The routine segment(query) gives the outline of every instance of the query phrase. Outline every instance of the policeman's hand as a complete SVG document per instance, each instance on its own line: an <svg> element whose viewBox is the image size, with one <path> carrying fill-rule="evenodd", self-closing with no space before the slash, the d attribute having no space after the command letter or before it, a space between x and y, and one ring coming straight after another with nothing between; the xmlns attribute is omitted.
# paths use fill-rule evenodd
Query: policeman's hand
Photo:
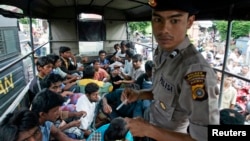
<svg viewBox="0 0 250 141"><path fill-rule="evenodd" d="M123 92L122 93L121 97L121 101L125 101L126 99L126 103L131 103L137 101L137 100L139 96L139 91L129 88L125 88Z"/></svg>
<svg viewBox="0 0 250 141"><path fill-rule="evenodd" d="M137 117L135 118L125 118L125 120L127 123L126 127L129 129L133 136L142 137L146 136L146 131L148 131L144 129L149 129L149 126L151 126L149 123L142 118L141 117Z"/></svg>

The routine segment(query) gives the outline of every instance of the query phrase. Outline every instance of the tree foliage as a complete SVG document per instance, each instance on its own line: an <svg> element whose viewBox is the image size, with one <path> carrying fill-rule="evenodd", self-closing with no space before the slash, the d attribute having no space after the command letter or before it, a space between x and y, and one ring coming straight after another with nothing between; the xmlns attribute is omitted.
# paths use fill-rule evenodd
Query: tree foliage
<svg viewBox="0 0 250 141"><path fill-rule="evenodd" d="M248 36L250 28L250 22L248 21L233 21L232 24L232 28L231 37L235 39L236 39L243 36ZM219 32L222 40L225 40L226 39L227 29L228 22L224 21L215 21L214 23L216 28Z"/></svg>
<svg viewBox="0 0 250 141"><path fill-rule="evenodd" d="M29 18L23 18L19 19L19 22L23 24L29 24ZM32 23L36 24L37 23L35 19L32 19Z"/></svg>
<svg viewBox="0 0 250 141"><path fill-rule="evenodd" d="M151 23L149 22L129 22L128 25L131 33L135 33L133 32L137 31L141 33L146 34L146 30L148 26L150 26Z"/></svg>

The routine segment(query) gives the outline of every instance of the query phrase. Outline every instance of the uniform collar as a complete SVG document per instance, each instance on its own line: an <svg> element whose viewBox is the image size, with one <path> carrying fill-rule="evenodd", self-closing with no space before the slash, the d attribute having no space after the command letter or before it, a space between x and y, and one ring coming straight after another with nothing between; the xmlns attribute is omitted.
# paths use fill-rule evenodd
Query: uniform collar
<svg viewBox="0 0 250 141"><path fill-rule="evenodd" d="M187 48L191 43L188 36L186 36L184 40L178 45L176 46L174 50L176 49L181 50ZM163 56L167 56L171 53L173 52L171 51L164 51L160 48L160 52L162 50L163 52Z"/></svg>
<svg viewBox="0 0 250 141"><path fill-rule="evenodd" d="M184 40L178 45L177 45L176 49L181 50L187 48L190 44L191 43L187 35Z"/></svg>

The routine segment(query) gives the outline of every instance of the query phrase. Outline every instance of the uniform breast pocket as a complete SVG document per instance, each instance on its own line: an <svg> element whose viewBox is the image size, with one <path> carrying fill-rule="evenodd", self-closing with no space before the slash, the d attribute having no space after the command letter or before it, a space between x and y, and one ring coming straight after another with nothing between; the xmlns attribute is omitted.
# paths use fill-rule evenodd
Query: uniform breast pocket
<svg viewBox="0 0 250 141"><path fill-rule="evenodd" d="M158 100L154 102L156 103L152 104L154 105L150 105L153 106L151 110L152 110L151 112L153 113L153 117L155 118L153 118L155 122L161 124L159 125L164 125L166 123L166 119L167 121L171 121L173 117L173 112L174 114L175 107L172 107L166 103L162 101Z"/></svg>
<svg viewBox="0 0 250 141"><path fill-rule="evenodd" d="M175 110L176 102L175 104L175 99L176 95L174 82L171 78L170 76L165 76L163 75L168 73L165 73L160 75L158 81L153 90L153 91L155 102L151 108L152 112L154 115L154 120L161 123L161 122L164 123L167 119L168 121L172 120L173 114Z"/></svg>

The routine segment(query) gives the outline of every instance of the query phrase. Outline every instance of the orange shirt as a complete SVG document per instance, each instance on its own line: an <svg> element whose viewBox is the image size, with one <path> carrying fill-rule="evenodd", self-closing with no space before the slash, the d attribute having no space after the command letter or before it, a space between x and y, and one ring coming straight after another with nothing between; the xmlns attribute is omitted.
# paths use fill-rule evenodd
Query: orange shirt
<svg viewBox="0 0 250 141"><path fill-rule="evenodd" d="M104 69L100 68L99 69L96 73L95 71L94 79L96 80L103 81L104 78L108 78L109 75Z"/></svg>

